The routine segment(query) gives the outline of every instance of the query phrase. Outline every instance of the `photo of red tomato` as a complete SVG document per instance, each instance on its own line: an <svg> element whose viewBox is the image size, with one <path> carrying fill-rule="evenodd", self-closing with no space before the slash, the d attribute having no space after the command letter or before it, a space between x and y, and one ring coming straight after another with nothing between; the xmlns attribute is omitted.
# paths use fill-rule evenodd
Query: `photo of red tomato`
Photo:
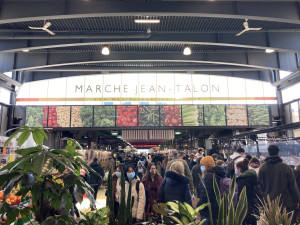
<svg viewBox="0 0 300 225"><path fill-rule="evenodd" d="M181 106L160 106L160 126L182 126L181 110Z"/></svg>
<svg viewBox="0 0 300 225"><path fill-rule="evenodd" d="M120 127L130 127L137 126L137 110L138 110L137 106L118 106L116 107L117 115L116 125Z"/></svg>

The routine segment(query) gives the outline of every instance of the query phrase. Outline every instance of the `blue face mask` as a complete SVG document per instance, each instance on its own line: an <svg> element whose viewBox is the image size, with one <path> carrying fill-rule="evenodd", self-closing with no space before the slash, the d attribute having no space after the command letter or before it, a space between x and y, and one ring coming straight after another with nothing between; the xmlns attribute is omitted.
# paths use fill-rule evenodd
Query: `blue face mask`
<svg viewBox="0 0 300 225"><path fill-rule="evenodd" d="M239 176L236 170L235 169L235 174L237 178Z"/></svg>
<svg viewBox="0 0 300 225"><path fill-rule="evenodd" d="M205 170L205 166L201 166L201 172L204 172Z"/></svg>
<svg viewBox="0 0 300 225"><path fill-rule="evenodd" d="M133 173L127 173L127 176L129 180L130 180L134 179L135 175L135 172L131 172Z"/></svg>
<svg viewBox="0 0 300 225"><path fill-rule="evenodd" d="M196 159L193 159L193 162L196 162Z"/></svg>
<svg viewBox="0 0 300 225"><path fill-rule="evenodd" d="M146 163L144 161L140 161L140 164L144 165Z"/></svg>
<svg viewBox="0 0 300 225"><path fill-rule="evenodd" d="M140 173L143 173L143 169L138 169L139 174Z"/></svg>
<svg viewBox="0 0 300 225"><path fill-rule="evenodd" d="M116 172L116 175L119 179L121 176L121 172Z"/></svg>

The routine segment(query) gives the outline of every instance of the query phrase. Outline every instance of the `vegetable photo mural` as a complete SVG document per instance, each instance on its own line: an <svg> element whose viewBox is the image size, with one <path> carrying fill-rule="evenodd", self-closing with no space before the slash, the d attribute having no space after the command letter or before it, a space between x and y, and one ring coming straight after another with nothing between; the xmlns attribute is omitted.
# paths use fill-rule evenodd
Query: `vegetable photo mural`
<svg viewBox="0 0 300 225"><path fill-rule="evenodd" d="M160 109L160 126L182 126L181 111L181 107L177 105L171 106L165 105L167 106L161 106Z"/></svg>
<svg viewBox="0 0 300 225"><path fill-rule="evenodd" d="M37 106L35 107L27 107L26 110L26 119L25 124L26 126L35 127L47 127L47 123L48 107Z"/></svg>
<svg viewBox="0 0 300 225"><path fill-rule="evenodd" d="M250 126L261 125L270 125L270 118L268 105L248 105L248 114L249 124Z"/></svg>
<svg viewBox="0 0 300 225"><path fill-rule="evenodd" d="M146 126L144 127L153 126L159 126L159 106L152 106L146 105L144 106L139 106L139 126Z"/></svg>
<svg viewBox="0 0 300 225"><path fill-rule="evenodd" d="M48 125L48 127L70 127L70 106L49 106Z"/></svg>
<svg viewBox="0 0 300 225"><path fill-rule="evenodd" d="M115 106L94 106L94 127L114 127L115 125Z"/></svg>
<svg viewBox="0 0 300 225"><path fill-rule="evenodd" d="M227 124L229 126L246 126L248 125L247 114L247 110L246 105L228 105L226 106Z"/></svg>
<svg viewBox="0 0 300 225"><path fill-rule="evenodd" d="M71 127L92 127L93 125L93 106L72 106L71 111Z"/></svg>
<svg viewBox="0 0 300 225"><path fill-rule="evenodd" d="M204 105L204 112L205 126L226 126L225 113L225 105Z"/></svg>
<svg viewBox="0 0 300 225"><path fill-rule="evenodd" d="M117 106L116 109L117 113L117 117L116 124L118 127L132 127L137 126L137 110L138 110L137 106Z"/></svg>

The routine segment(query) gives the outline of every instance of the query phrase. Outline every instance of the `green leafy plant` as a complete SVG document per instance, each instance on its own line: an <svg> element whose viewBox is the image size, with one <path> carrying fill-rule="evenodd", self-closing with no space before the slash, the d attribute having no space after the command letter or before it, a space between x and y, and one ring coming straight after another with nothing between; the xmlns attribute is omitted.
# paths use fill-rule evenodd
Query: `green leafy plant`
<svg viewBox="0 0 300 225"><path fill-rule="evenodd" d="M109 207L104 207L100 209L98 209L95 213L93 212L89 212L85 214L82 214L84 218L85 219L80 220L79 225L105 225L109 223L109 219L107 216L110 210Z"/></svg>
<svg viewBox="0 0 300 225"><path fill-rule="evenodd" d="M127 203L126 205L125 199L126 195L125 194L125 180L123 170L122 168L121 173L120 183L121 187L121 197L118 211L118 215L117 217L114 213L114 197L112 180L112 176L111 171L109 172L108 179L108 184L107 201L107 205L108 205L110 209L109 218L109 224L112 225L132 225L132 206L134 202L134 197L131 197L131 182L129 185L129 190L127 199Z"/></svg>
<svg viewBox="0 0 300 225"><path fill-rule="evenodd" d="M208 206L208 203L202 205L195 209L187 203L182 203L177 201L175 202L168 202L167 205L175 212L179 214L179 218L175 217L177 216L170 215L169 217L178 224L183 225L193 225L191 224L200 225L202 224L206 221L204 220L196 223L197 213L201 210Z"/></svg>
<svg viewBox="0 0 300 225"><path fill-rule="evenodd" d="M265 199L261 200L260 212L261 210L260 216L255 215L258 220L260 220L260 224L263 225L275 225L279 224L284 225L290 225L292 224L293 212L288 213L286 209L287 208L284 208L280 202L281 196L278 197L272 201L270 200L270 196L268 195L266 201Z"/></svg>
<svg viewBox="0 0 300 225"><path fill-rule="evenodd" d="M235 175L233 178L229 189L229 193L227 195L224 191L222 198L215 176L214 175L213 184L214 191L219 208L218 215L217 225L242 225L247 213L248 207L246 192L246 187L244 187L239 197L239 201L238 201L236 209L235 208L233 202L234 195L236 188L236 180Z"/></svg>
<svg viewBox="0 0 300 225"><path fill-rule="evenodd" d="M37 222L41 223L46 221L47 217L57 215L67 215L72 206L74 198L78 203L82 203L84 192L91 201L94 201L92 188L88 185L80 175L80 169L83 168L87 171L95 172L80 158L81 154L76 152L76 148L82 149L78 142L72 139L68 140L65 149L53 149L43 146L43 141L48 138L43 129L38 127L31 127L23 126L13 133L5 143L4 147L10 142L13 137L20 133L18 140L19 147L32 135L37 146L28 148L19 149L15 152L21 157L3 167L0 171L3 175L0 175L0 186L4 188L3 202L17 185L21 188L16 195L24 197L28 194L32 194L32 207L23 209L14 208L4 202L0 210L0 214L7 214L7 220L5 224L12 224L20 213L23 219L28 218L30 211L34 212ZM70 217L65 217L53 218L56 222L60 219L70 223ZM34 176L34 182L29 182L30 175ZM67 168L70 172L65 172ZM58 211L59 208L64 210Z"/></svg>

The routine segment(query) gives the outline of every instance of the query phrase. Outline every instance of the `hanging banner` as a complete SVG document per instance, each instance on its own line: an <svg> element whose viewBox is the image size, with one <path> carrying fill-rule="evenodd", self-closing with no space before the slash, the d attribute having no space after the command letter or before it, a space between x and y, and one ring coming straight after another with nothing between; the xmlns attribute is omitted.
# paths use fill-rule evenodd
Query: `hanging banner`
<svg viewBox="0 0 300 225"><path fill-rule="evenodd" d="M135 73L131 74L121 74L91 75L59 78L25 83L19 92L16 100L18 105L134 105L189 104L277 104L276 95L276 89L270 83L254 80L222 76L194 74L156 73Z"/></svg>

